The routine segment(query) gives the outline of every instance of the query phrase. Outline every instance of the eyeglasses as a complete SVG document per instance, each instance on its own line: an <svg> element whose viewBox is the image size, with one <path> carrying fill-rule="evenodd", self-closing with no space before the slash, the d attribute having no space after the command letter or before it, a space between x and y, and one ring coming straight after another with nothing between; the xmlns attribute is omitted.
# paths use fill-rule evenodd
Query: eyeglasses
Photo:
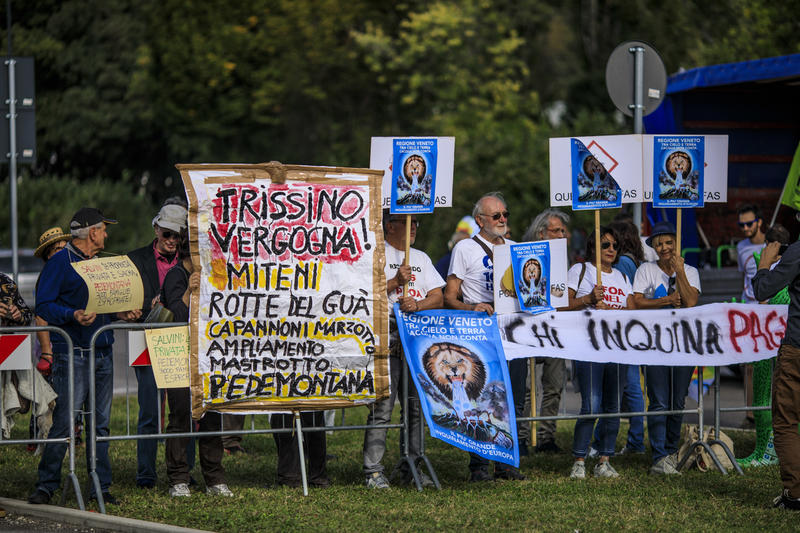
<svg viewBox="0 0 800 533"><path fill-rule="evenodd" d="M755 218L754 220L750 221L738 222L739 227L742 228L748 227L759 221L759 218Z"/></svg>
<svg viewBox="0 0 800 533"><path fill-rule="evenodd" d="M546 231L549 233L556 234L566 235L567 234L567 230L563 227L553 228L548 227Z"/></svg>
<svg viewBox="0 0 800 533"><path fill-rule="evenodd" d="M601 248L604 250L610 248L617 250L618 248L618 243L607 241L601 243Z"/></svg>
<svg viewBox="0 0 800 533"><path fill-rule="evenodd" d="M398 223L405 224L405 219L397 218L391 218L393 219L389 219L389 223ZM420 223L418 220L414 219L411 220L411 225L415 227L419 227Z"/></svg>
<svg viewBox="0 0 800 533"><path fill-rule="evenodd" d="M495 213L491 215L481 213L480 215L483 216L487 216L491 218L495 221L499 221L501 217L507 219L508 219L510 215L509 211L506 210L506 211Z"/></svg>

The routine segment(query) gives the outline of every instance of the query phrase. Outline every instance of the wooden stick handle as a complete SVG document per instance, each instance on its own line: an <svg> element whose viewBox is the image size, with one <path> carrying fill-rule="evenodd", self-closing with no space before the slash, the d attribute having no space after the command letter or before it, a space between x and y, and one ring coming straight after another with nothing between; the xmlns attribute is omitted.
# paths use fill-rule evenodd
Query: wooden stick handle
<svg viewBox="0 0 800 533"><path fill-rule="evenodd" d="M676 219L676 251L677 257L681 255L681 249L682 240L681 242L682 226L682 208L677 208Z"/></svg>
<svg viewBox="0 0 800 533"><path fill-rule="evenodd" d="M601 276L601 272L602 268L601 261L601 251L600 218L600 210L596 208L595 213L595 257L596 277L597 277L596 281L597 285L602 285Z"/></svg>
<svg viewBox="0 0 800 533"><path fill-rule="evenodd" d="M404 267L405 266L409 265L410 249L411 218L410 214L406 215L405 228L405 255L403 263ZM403 285L403 296L404 298L408 296L408 283Z"/></svg>

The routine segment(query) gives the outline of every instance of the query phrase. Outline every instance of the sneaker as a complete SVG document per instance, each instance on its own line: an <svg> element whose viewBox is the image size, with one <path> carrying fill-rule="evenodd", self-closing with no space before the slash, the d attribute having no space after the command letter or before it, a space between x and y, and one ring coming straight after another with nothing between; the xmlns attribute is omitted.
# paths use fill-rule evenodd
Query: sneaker
<svg viewBox="0 0 800 533"><path fill-rule="evenodd" d="M590 446L588 453L588 458L597 458L599 455L599 451L596 449Z"/></svg>
<svg viewBox="0 0 800 533"><path fill-rule="evenodd" d="M191 494L188 484L184 483L178 483L169 487L169 497L189 497Z"/></svg>
<svg viewBox="0 0 800 533"><path fill-rule="evenodd" d="M230 490L226 484L221 483L206 488L206 494L212 496L216 496L233 497L234 493Z"/></svg>
<svg viewBox="0 0 800 533"><path fill-rule="evenodd" d="M493 479L489 473L487 468L480 468L471 471L470 474L469 482L481 482L492 481Z"/></svg>
<svg viewBox="0 0 800 533"><path fill-rule="evenodd" d="M41 489L37 489L28 497L28 503L36 505L49 504L51 498L50 494L45 491Z"/></svg>
<svg viewBox="0 0 800 533"><path fill-rule="evenodd" d="M389 482L385 476L383 472L374 472L366 477L366 487L370 489L386 489L390 488Z"/></svg>
<svg viewBox="0 0 800 533"><path fill-rule="evenodd" d="M594 477L603 478L615 478L619 477L618 472L612 466L609 461L602 461L595 465L593 471Z"/></svg>
<svg viewBox="0 0 800 533"><path fill-rule="evenodd" d="M645 453L644 449L639 450L629 447L631 446L625 445L618 453L617 451L617 455L640 455Z"/></svg>
<svg viewBox="0 0 800 533"><path fill-rule="evenodd" d="M650 474L673 475L680 475L680 472L676 468L671 459L670 456L665 456L660 459L654 464L653 464L649 470Z"/></svg>
<svg viewBox="0 0 800 533"><path fill-rule="evenodd" d="M551 441L540 442L535 448L535 453L560 453L561 449L558 447L554 441L550 440Z"/></svg>
<svg viewBox="0 0 800 533"><path fill-rule="evenodd" d="M777 508L795 510L800 510L800 499L794 499L789 496L788 489L784 489L780 495L776 497L773 501L773 506Z"/></svg>
<svg viewBox="0 0 800 533"><path fill-rule="evenodd" d="M573 463L570 474L570 479L585 479L586 475L585 470L585 461L576 461Z"/></svg>
<svg viewBox="0 0 800 533"><path fill-rule="evenodd" d="M505 467L497 468L497 465L495 468L494 478L496 479L513 480L518 481L525 480L526 476L520 472L518 468Z"/></svg>
<svg viewBox="0 0 800 533"><path fill-rule="evenodd" d="M155 488L156 484L156 481L152 480L144 480L140 481L137 481L136 484L137 488L146 489L151 489Z"/></svg>

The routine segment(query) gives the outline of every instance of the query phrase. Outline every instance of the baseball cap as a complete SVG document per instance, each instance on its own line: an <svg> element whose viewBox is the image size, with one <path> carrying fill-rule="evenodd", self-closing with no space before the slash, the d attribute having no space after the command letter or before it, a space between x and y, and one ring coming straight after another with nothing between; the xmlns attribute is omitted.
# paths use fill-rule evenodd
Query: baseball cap
<svg viewBox="0 0 800 533"><path fill-rule="evenodd" d="M83 207L74 214L70 223L70 229L73 230L90 227L101 222L105 222L107 224L116 224L117 220L106 218L99 209L88 207Z"/></svg>

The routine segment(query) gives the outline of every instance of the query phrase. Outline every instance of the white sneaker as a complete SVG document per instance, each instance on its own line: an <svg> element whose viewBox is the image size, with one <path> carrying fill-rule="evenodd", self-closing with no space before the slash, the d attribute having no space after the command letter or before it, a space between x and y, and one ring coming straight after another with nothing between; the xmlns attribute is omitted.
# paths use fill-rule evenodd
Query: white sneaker
<svg viewBox="0 0 800 533"><path fill-rule="evenodd" d="M675 467L670 456L665 456L660 459L653 465L651 467L649 471L651 474L672 475L680 475L680 473Z"/></svg>
<svg viewBox="0 0 800 533"><path fill-rule="evenodd" d="M226 484L218 484L206 488L206 495L216 496L233 497L234 495L232 491L228 487Z"/></svg>
<svg viewBox="0 0 800 533"><path fill-rule="evenodd" d="M585 470L585 461L576 461L573 463L570 474L570 479L585 479L586 475Z"/></svg>
<svg viewBox="0 0 800 533"><path fill-rule="evenodd" d="M190 497L191 493L187 483L178 483L169 487L169 493L170 497Z"/></svg>
<svg viewBox="0 0 800 533"><path fill-rule="evenodd" d="M593 471L594 477L603 478L615 478L619 477L618 472L611 465L609 461L603 461L596 464Z"/></svg>
<svg viewBox="0 0 800 533"><path fill-rule="evenodd" d="M366 477L366 487L370 489L386 489L390 488L390 484L383 472L374 472Z"/></svg>

